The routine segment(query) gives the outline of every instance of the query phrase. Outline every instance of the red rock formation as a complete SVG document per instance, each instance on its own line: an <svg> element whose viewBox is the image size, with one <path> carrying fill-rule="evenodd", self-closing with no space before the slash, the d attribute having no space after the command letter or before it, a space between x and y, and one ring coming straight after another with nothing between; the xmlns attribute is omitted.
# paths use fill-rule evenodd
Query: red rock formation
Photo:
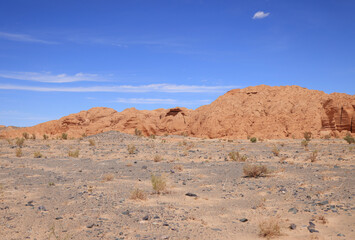
<svg viewBox="0 0 355 240"><path fill-rule="evenodd" d="M60 119L43 123L32 127L13 129L6 128L0 132L0 137L19 137L25 132L41 136L45 134L52 136L58 136L65 132L71 137L79 137L84 134L91 135L111 130L115 130L133 134L136 128L142 131L144 135L182 134L187 133L192 136L215 138L245 138L249 136L255 136L261 138L286 138L291 137L302 138L305 131L311 131L315 137L327 134L339 135L348 132L355 132L355 95L350 95L337 93L329 94L320 91L310 90L296 86L273 87L262 85L258 86L232 90L221 96L212 103L193 110L178 107L170 109L158 109L151 111L130 108L120 112L110 108L98 107L67 116Z"/></svg>

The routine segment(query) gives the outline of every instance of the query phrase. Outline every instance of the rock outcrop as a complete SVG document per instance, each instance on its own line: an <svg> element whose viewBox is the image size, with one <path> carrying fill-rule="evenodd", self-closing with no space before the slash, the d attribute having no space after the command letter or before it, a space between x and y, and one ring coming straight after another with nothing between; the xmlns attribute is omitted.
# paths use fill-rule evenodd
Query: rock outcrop
<svg viewBox="0 0 355 240"><path fill-rule="evenodd" d="M350 95L338 93L327 94L321 91L310 90L297 86L289 86L273 87L261 85L258 86L232 90L221 96L209 105L202 106L194 110L178 107L170 109L142 110L131 108L118 112L111 108L99 107L66 116L60 119L42 123L32 127L12 129L4 128L0 130L0 137L5 138L20 137L24 131L39 136L46 134L52 137L59 136L63 133L68 133L69 137L80 137L84 135L91 135L112 130L128 133L134 133L135 129L141 130L144 135L185 134L198 137L219 138L245 138L249 136L255 136L261 138L301 138L306 131L312 132L313 136L331 135L335 136L344 135L348 132L355 133L355 95Z"/></svg>

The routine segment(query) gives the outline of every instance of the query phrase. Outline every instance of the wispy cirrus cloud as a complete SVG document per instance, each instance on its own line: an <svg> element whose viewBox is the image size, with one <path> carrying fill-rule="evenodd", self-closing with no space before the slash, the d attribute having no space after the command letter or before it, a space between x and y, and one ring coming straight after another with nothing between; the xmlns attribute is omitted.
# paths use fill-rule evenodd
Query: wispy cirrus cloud
<svg viewBox="0 0 355 240"><path fill-rule="evenodd" d="M21 80L40 82L47 83L67 83L72 82L87 81L91 81L96 82L105 81L103 78L96 74L80 73L75 74L73 75L61 74L55 75L48 72L0 72L0 78L14 79Z"/></svg>
<svg viewBox="0 0 355 240"><path fill-rule="evenodd" d="M253 19L260 19L265 18L270 15L270 13L266 13L262 11L259 11L255 13L253 17Z"/></svg>
<svg viewBox="0 0 355 240"><path fill-rule="evenodd" d="M133 93L155 92L174 93L222 93L229 90L234 88L238 88L238 86L216 86L194 85L186 85L164 84L159 84L141 85L135 86L131 85L101 86L79 87L50 87L28 86L20 85L4 84L0 84L0 90L21 90L26 91L49 92L110 92Z"/></svg>
<svg viewBox="0 0 355 240"><path fill-rule="evenodd" d="M116 102L120 103L139 104L165 104L169 105L174 104L184 104L188 103L189 105L194 104L207 104L211 102L210 100L201 100L183 101L175 99L162 99L142 98L118 98L118 99L113 102Z"/></svg>
<svg viewBox="0 0 355 240"><path fill-rule="evenodd" d="M35 43L50 44L58 44L58 42L49 41L36 38L26 34L19 34L3 32L0 32L0 37L1 39L5 39L10 41L27 42Z"/></svg>

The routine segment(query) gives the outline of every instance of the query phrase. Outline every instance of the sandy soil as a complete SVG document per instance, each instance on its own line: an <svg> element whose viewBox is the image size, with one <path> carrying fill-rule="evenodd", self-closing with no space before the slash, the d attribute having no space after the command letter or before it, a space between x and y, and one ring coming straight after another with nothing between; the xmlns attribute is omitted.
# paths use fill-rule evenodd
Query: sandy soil
<svg viewBox="0 0 355 240"><path fill-rule="evenodd" d="M134 136L116 132L109 132L77 140L26 140L22 150L23 157L15 157L17 147L14 141L0 140L0 239L108 239L112 240L123 239L260 239L260 224L274 222L280 227L280 234L276 239L355 239L354 197L355 193L355 144L350 145L341 139L318 140L312 138L307 148L301 146L301 140L267 140L255 143L245 140L226 141L175 136L148 138ZM255 178L246 178L242 168L247 164L263 164L271 171L266 176ZM168 188L159 195L152 189L151 174L164 176ZM248 157L246 162L231 161L228 155L232 150ZM138 188L146 194L146 200L131 199L131 191ZM79 158L69 157L67 152L79 149ZM137 150L129 155L127 147L131 143ZM36 150L42 154L42 158L33 158ZM316 156L312 162L310 157L316 149ZM186 196L188 192L197 196ZM90 146L89 139L96 145Z"/></svg>

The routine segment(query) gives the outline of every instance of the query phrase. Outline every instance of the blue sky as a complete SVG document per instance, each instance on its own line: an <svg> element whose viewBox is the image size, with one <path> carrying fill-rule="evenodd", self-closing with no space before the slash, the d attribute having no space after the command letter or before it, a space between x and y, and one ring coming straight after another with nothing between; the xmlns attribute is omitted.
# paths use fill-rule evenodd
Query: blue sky
<svg viewBox="0 0 355 240"><path fill-rule="evenodd" d="M150 0L13 0L0 2L0 125L29 126L98 106L115 108L118 112L130 107L141 109L167 108L181 106L194 109L202 105L208 104L230 89L265 84L274 86L285 85L297 85L330 93L336 91L355 95L355 1L350 0Z"/></svg>

